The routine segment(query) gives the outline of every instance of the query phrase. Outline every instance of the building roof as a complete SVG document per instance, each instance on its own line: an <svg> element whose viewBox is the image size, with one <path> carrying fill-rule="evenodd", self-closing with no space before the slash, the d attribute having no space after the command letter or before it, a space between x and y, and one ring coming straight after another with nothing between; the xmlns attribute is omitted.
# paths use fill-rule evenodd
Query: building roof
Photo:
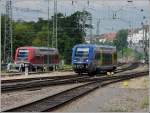
<svg viewBox="0 0 150 113"><path fill-rule="evenodd" d="M113 41L114 40L116 36L116 32L109 32L111 33L106 33L96 37L96 39L106 39L108 41Z"/></svg>

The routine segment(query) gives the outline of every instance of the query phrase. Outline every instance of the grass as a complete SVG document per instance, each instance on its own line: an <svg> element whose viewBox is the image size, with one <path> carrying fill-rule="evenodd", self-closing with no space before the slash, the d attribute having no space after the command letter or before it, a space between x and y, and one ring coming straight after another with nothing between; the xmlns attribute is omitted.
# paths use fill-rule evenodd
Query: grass
<svg viewBox="0 0 150 113"><path fill-rule="evenodd" d="M142 109L147 108L149 105L149 99L147 95L146 97L143 97L145 98L141 101L140 105Z"/></svg>
<svg viewBox="0 0 150 113"><path fill-rule="evenodd" d="M63 65L65 66L63 67L68 69L69 67L69 69L73 67L70 65Z"/></svg>
<svg viewBox="0 0 150 113"><path fill-rule="evenodd" d="M147 79L144 79L144 81L145 85L144 83L145 88L149 88L149 79L145 78Z"/></svg>
<svg viewBox="0 0 150 113"><path fill-rule="evenodd" d="M58 70L65 71L73 70L72 69L72 65L65 65L67 64L63 65L63 68L61 65Z"/></svg>

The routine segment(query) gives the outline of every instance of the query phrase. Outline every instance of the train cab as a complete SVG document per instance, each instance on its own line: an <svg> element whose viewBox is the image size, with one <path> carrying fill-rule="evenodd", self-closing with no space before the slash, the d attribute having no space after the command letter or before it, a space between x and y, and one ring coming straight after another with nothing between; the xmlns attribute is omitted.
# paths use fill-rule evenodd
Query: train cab
<svg viewBox="0 0 150 113"><path fill-rule="evenodd" d="M117 62L117 58L116 47L112 46L104 45L88 44L79 44L75 46L74 46L72 54L72 62L73 70L77 73L94 73L98 70L103 71L111 71L115 69Z"/></svg>

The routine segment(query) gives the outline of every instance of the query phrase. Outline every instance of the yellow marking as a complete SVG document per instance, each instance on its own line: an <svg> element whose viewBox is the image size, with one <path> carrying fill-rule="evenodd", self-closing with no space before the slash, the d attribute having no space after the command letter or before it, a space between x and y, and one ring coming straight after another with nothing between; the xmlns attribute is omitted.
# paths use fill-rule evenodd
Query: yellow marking
<svg viewBox="0 0 150 113"><path fill-rule="evenodd" d="M106 75L111 76L111 73L109 72L106 73L108 74Z"/></svg>
<svg viewBox="0 0 150 113"><path fill-rule="evenodd" d="M126 89L128 86L128 81L124 81L123 84L123 85Z"/></svg>
<svg viewBox="0 0 150 113"><path fill-rule="evenodd" d="M111 75L115 74L113 73L115 72L111 72Z"/></svg>

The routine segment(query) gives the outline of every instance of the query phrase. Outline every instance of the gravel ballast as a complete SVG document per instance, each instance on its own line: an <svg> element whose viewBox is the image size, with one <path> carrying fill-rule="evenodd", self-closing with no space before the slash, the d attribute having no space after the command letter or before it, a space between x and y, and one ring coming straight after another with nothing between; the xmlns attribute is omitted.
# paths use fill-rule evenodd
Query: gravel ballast
<svg viewBox="0 0 150 113"><path fill-rule="evenodd" d="M60 108L54 111L58 112L148 112L149 108L149 104L148 102L149 98L148 93L148 87L142 84L146 84L143 82L146 78L148 81L148 76L146 76L138 78L128 81L128 86L122 86L124 85L124 81L110 85L106 87L100 88L83 97L78 99L75 101L71 102L63 107ZM138 83L139 84L137 84L133 86L132 87L133 83ZM137 82L142 82L140 83Z"/></svg>
<svg viewBox="0 0 150 113"><path fill-rule="evenodd" d="M19 91L7 93L2 93L1 96L1 110L4 111L4 110L12 108L18 106L23 105L27 103L41 99L44 97L51 96L49 95L53 95L55 94L68 89L81 85L80 83L78 84L74 84L64 85L58 86L48 87L36 88L28 90Z"/></svg>

